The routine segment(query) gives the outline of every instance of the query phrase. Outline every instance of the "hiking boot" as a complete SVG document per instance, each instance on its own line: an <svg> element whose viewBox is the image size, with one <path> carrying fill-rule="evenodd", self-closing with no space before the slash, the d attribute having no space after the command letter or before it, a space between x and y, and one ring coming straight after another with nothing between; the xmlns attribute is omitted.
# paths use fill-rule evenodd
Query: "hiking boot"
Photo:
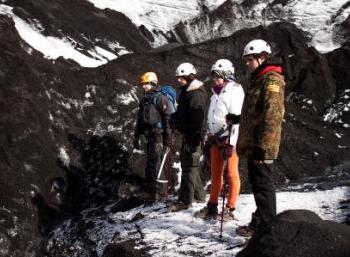
<svg viewBox="0 0 350 257"><path fill-rule="evenodd" d="M157 193L153 192L144 192L141 196L141 197L144 202L151 203L156 202L158 197L157 198Z"/></svg>
<svg viewBox="0 0 350 257"><path fill-rule="evenodd" d="M196 201L194 202L199 203L205 203L206 201L206 199L204 198L199 198L194 200Z"/></svg>
<svg viewBox="0 0 350 257"><path fill-rule="evenodd" d="M235 216L234 214L235 208L229 208L225 207L224 210L223 215L223 219L224 221L228 221L235 220ZM221 215L222 214L218 215L221 216Z"/></svg>
<svg viewBox="0 0 350 257"><path fill-rule="evenodd" d="M254 228L253 228L248 225L244 225L246 226L241 226L237 227L236 232L236 234L244 237L252 237L255 233L256 232Z"/></svg>
<svg viewBox="0 0 350 257"><path fill-rule="evenodd" d="M197 218L201 218L205 220L212 219L216 219L218 214L217 204L208 203L205 207L195 213L195 217Z"/></svg>
<svg viewBox="0 0 350 257"><path fill-rule="evenodd" d="M175 212L188 209L188 208L192 207L192 204L186 204L182 202L175 202L174 204L169 207L169 209L171 212Z"/></svg>

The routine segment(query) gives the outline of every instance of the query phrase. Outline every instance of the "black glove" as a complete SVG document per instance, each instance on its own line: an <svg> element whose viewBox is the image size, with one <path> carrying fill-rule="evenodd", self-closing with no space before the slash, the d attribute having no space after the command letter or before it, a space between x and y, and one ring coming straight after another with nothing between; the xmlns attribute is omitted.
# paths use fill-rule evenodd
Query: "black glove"
<svg viewBox="0 0 350 257"><path fill-rule="evenodd" d="M216 136L214 135L208 135L208 139L207 137L206 143L211 147L213 145L217 144L217 140L218 140Z"/></svg>
<svg viewBox="0 0 350 257"><path fill-rule="evenodd" d="M212 144L210 144L209 139L208 137L207 142L206 140L203 146L203 152L202 150L204 157L207 159L205 160L210 160L210 156L211 148Z"/></svg>
<svg viewBox="0 0 350 257"><path fill-rule="evenodd" d="M186 152L190 154L193 154L195 151L196 153L197 147L191 144L186 144L185 147Z"/></svg>
<svg viewBox="0 0 350 257"><path fill-rule="evenodd" d="M164 129L163 132L162 137L163 135L163 145L170 147L173 145L174 141L172 136L173 132L171 129L167 128L168 129Z"/></svg>
<svg viewBox="0 0 350 257"><path fill-rule="evenodd" d="M224 161L225 160L231 157L233 153L233 146L228 144L225 144L222 148L221 150Z"/></svg>
<svg viewBox="0 0 350 257"><path fill-rule="evenodd" d="M265 159L265 152L262 148L258 147L254 147L252 151L252 159L256 161L264 161Z"/></svg>
<svg viewBox="0 0 350 257"><path fill-rule="evenodd" d="M237 115L230 113L226 115L226 122L230 124L239 124L240 122L240 115Z"/></svg>
<svg viewBox="0 0 350 257"><path fill-rule="evenodd" d="M139 144L139 138L135 138L133 144L133 148L137 150L139 150L140 145Z"/></svg>
<svg viewBox="0 0 350 257"><path fill-rule="evenodd" d="M167 136L164 141L164 145L170 147L172 147L173 143L172 137L171 136Z"/></svg>

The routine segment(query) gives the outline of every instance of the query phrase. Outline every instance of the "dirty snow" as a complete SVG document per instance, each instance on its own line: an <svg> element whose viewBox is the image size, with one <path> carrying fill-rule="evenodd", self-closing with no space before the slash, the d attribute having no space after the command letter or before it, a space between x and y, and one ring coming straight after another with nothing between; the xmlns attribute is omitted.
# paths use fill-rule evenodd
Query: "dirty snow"
<svg viewBox="0 0 350 257"><path fill-rule="evenodd" d="M247 224L250 220L251 214L255 209L253 194L241 194L238 203L236 214L237 220L224 223L222 240L219 237L220 225L219 221L210 222L195 218L194 213L205 205L205 203L194 203L193 208L175 213L168 212L165 203L159 203L148 206L141 206L125 212L110 213L108 219L93 218L96 226L88 231L88 237L98 245L98 256L102 256L105 248L112 239L114 243L122 242L128 240L136 239L136 248L142 248L147 247L149 255L155 257L202 256L235 256L242 248L246 240L235 233L236 226ZM350 198L350 187L340 187L325 191L301 192L277 192L277 199L278 212L290 209L306 209L315 212L323 219L343 222L349 213L349 209L340 208L339 202ZM64 229L69 227L69 220L59 228L55 230L53 238L63 240L68 233ZM89 217L89 210L85 210L82 215ZM104 207L108 213L110 207ZM138 220L136 216L142 216ZM219 210L222 208L219 203ZM118 236L114 237L117 232Z"/></svg>

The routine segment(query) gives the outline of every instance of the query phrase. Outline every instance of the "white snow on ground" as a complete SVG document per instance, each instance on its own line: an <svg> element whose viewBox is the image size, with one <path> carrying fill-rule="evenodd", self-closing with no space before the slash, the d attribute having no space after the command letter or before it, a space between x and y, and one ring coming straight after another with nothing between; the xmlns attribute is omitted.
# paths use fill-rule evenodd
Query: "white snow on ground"
<svg viewBox="0 0 350 257"><path fill-rule="evenodd" d="M108 219L104 220L98 219L94 228L90 229L86 232L88 237L98 245L98 255L102 256L104 250L111 240L115 243L135 239L137 248L142 248L147 247L150 256L159 257L198 256L235 256L241 250L246 239L235 234L235 230L238 225L247 224L250 220L251 214L255 209L255 205L253 195L249 194L242 194L239 199L237 207L236 216L238 220L224 223L222 240L219 238L220 222L209 222L194 217L194 213L206 204L194 204L193 208L175 213L170 213L164 203L159 203L148 206L143 206L124 212L111 213ZM339 222L343 222L350 209L339 208L339 201L349 199L350 195L350 187L340 187L325 191L303 192L277 192L277 202L278 212L290 209L305 209L313 211L323 219ZM65 229L69 227L70 221L67 222L54 231L54 237L61 240L67 237ZM88 219L92 221L89 217L89 209L81 213ZM218 208L221 209L221 200ZM110 207L104 208L107 212ZM118 237L114 237L117 232ZM138 216L142 218L137 219Z"/></svg>
<svg viewBox="0 0 350 257"><path fill-rule="evenodd" d="M12 13L12 7L0 4L0 13L9 15L14 20L16 29L23 40L27 42L30 46L43 54L47 59L56 59L61 56L67 59L71 59L85 67L96 67L106 63L109 61L114 59L123 54L130 53L125 48L116 43L109 43L114 45L115 49L119 49L117 53L112 53L102 48L97 46L92 49L86 49L91 56L87 56L75 49L76 43L70 38L60 38L48 36L44 36L41 32L42 25L35 20L35 24L29 24L25 21Z"/></svg>
<svg viewBox="0 0 350 257"><path fill-rule="evenodd" d="M139 208L131 212L141 212L148 216L142 220L138 225L144 236L143 242L148 246L157 248L150 251L150 256L188 256L188 252L197 252L199 255L218 256L234 256L242 247L232 248L243 243L245 239L236 235L235 228L239 225L247 224L250 220L250 214L255 210L255 206L253 196L244 194L240 196L237 208L237 217L239 221L228 222L224 224L223 237L223 241L219 240L220 222L210 223L193 217L194 213L206 204L195 204L193 209L175 213L165 213L159 215L158 211L152 213L152 208L148 209ZM338 205L339 200L346 199L349 197L349 188L344 187L331 190L314 192L310 193L282 192L277 194L278 208L278 213L288 209L307 209L313 211L325 219L341 221L346 217ZM122 214L119 213L112 217L118 219Z"/></svg>

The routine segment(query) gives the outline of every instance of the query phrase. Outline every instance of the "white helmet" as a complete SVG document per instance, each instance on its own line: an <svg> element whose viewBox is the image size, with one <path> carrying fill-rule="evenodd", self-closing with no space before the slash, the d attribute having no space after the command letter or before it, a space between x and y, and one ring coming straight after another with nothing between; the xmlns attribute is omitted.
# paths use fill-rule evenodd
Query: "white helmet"
<svg viewBox="0 0 350 257"><path fill-rule="evenodd" d="M175 76L177 77L184 76L188 76L192 74L194 75L196 74L196 70L194 66L190 63L181 63L177 68L175 72Z"/></svg>
<svg viewBox="0 0 350 257"><path fill-rule="evenodd" d="M264 52L268 53L266 54L271 54L271 48L269 44L265 41L261 39L256 39L251 41L244 47L243 56L245 56L255 54L260 54Z"/></svg>
<svg viewBox="0 0 350 257"><path fill-rule="evenodd" d="M227 80L233 80L234 78L234 73L235 71L232 62L226 59L219 59L212 65L211 70L213 72L221 76Z"/></svg>

